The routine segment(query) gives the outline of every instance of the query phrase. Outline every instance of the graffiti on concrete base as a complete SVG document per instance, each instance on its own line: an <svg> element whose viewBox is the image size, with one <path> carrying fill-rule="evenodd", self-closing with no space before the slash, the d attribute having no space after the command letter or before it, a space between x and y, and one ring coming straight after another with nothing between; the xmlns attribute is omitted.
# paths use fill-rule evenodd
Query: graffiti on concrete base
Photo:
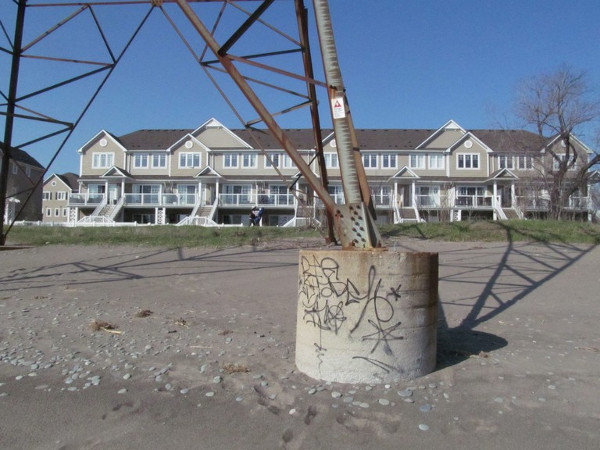
<svg viewBox="0 0 600 450"><path fill-rule="evenodd" d="M339 263L333 258L329 257L320 258L302 256L300 264L299 295L305 323L319 329L319 341L314 343L318 360L322 362L326 349L323 345L323 333L333 333L338 334L348 325L348 314L351 310L351 317L359 317L348 331L350 335L359 334L360 340L372 342L370 355L381 349L387 355L394 354L390 342L403 339L400 328L402 323L395 318L395 304L400 298L400 285L385 287L382 278L377 278L376 267L370 266L368 273L368 281L366 290L362 292L351 279L341 279ZM355 358L363 359L381 368L382 363L366 355L360 355Z"/></svg>

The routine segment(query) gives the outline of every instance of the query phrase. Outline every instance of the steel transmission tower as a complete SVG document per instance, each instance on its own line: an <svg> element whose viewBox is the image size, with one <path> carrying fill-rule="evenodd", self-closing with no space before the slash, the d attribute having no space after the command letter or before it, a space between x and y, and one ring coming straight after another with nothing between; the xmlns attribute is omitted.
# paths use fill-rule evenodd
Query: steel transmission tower
<svg viewBox="0 0 600 450"><path fill-rule="evenodd" d="M109 48L111 57L102 70L106 71L105 77L81 114L73 121L53 121L67 124L64 130L66 137L52 159L56 157L77 124L153 10L160 10L246 128L252 131L257 123L263 123L296 165L306 181L324 204L328 218L330 240L339 239L344 249L381 247L381 239L375 224L375 215L361 158L340 69L329 8L327 0L313 0L314 21L322 59L325 81L319 81L315 78L309 40L309 14L303 0L154 0L56 1L52 3L18 0L18 10L11 52L12 60L10 84L6 98L6 109L0 113L6 116L3 148L3 162L0 177L0 199L5 200L8 165L13 147L12 136L15 108L19 106L18 81L20 59L27 56L22 45L22 39L26 8L38 7L78 7L80 13L88 11L93 15L95 8L124 5L150 6L148 13L136 29L121 53L116 54ZM336 204L328 192L328 180L323 151L317 92L318 88L325 89L335 136L345 200L345 204ZM313 172L283 128L277 122L276 117L303 107L309 107L320 177ZM261 42L253 43L259 48L258 52L247 55L235 54L236 45L250 30L259 25L268 27L293 43L293 49L274 52L261 51ZM292 38L262 18L275 3L293 3L299 38ZM242 118L234 101L230 100L211 74L215 71L226 74L258 115L258 119L248 121ZM303 103L277 111L270 110L255 89L255 85L266 86L278 92L303 97ZM287 88L250 77L243 72L242 66L267 71L291 80L305 82L306 93L299 93ZM246 19L228 34L228 38L219 43L215 32L226 8L235 8L245 14ZM166 7L178 9L206 45L201 53L196 52L174 17L174 12ZM266 59L293 53L300 53L302 70L294 72L261 62ZM216 21L210 27L197 14L203 3L222 4L221 9ZM4 220L5 201L2 201L0 220L1 244L5 243ZM102 24L96 20L100 32L104 37ZM244 4L252 5L255 9L247 11ZM68 23L67 18L55 27ZM215 60L205 58L210 53ZM34 118L40 120L41 114Z"/></svg>

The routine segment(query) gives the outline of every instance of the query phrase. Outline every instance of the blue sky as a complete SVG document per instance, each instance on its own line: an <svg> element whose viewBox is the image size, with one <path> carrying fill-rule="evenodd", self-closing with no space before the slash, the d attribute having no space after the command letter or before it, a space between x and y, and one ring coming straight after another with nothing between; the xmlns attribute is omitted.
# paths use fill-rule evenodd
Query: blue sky
<svg viewBox="0 0 600 450"><path fill-rule="evenodd" d="M513 123L511 109L517 83L525 78L555 70L560 64L567 64L577 71L585 71L590 85L598 94L600 90L600 56L597 49L600 42L600 3L596 0L577 0L570 2L555 0L435 0L412 1L390 0L329 0L340 62L356 128L438 128L451 118L467 129L492 128ZM230 128L238 128L240 123L159 12L155 10L49 171L59 173L79 170L77 149L103 128L119 136L142 128L195 128L213 116ZM81 59L98 57L87 45L96 37L89 14L83 14L32 49L30 53L65 57L67 49ZM82 81L75 87L60 89L36 99L30 106L60 118L74 120L100 78ZM145 6L96 8L99 18L106 21L107 38L118 50L149 8ZM28 60L22 67L19 93L28 92L45 82L59 80L67 70L64 63L40 63ZM26 42L77 8L29 8L26 18ZM259 32L248 35L236 50L240 52L277 48L276 39ZM295 18L288 0L279 0L265 17L271 21L293 26ZM59 140L53 139L44 144L25 148L44 165L49 162ZM305 128L310 126L310 116L305 110L285 117L281 122L284 127ZM1 0L0 18L11 35L15 8L11 1ZM40 132L30 124L18 124L13 144L24 142ZM0 91L7 93L9 58L0 53ZM206 19L214 13L214 5L199 4L194 7ZM285 96L269 94L268 101L279 107L289 100ZM591 139L592 127L580 130L584 140ZM319 90L322 106L326 105L324 90ZM6 38L0 34L0 46L7 47ZM164 8L177 16L174 4ZM255 115L243 108L245 120ZM49 3L49 0L30 0L30 3ZM323 118L328 113L321 107Z"/></svg>

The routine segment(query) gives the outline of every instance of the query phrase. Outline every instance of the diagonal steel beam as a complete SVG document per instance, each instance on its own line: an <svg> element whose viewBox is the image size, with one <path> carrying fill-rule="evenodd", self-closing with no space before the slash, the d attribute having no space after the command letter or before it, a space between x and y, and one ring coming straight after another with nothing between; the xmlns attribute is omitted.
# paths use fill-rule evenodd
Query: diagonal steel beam
<svg viewBox="0 0 600 450"><path fill-rule="evenodd" d="M232 35L221 47L218 51L218 56L225 56L228 52L228 51L243 35L258 19L268 8L272 4L274 0L265 0L248 18Z"/></svg>
<svg viewBox="0 0 600 450"><path fill-rule="evenodd" d="M336 207L335 203L316 175L312 171L300 154L298 150L287 134L281 129L265 106L261 101L229 58L219 55L220 46L213 36L193 10L186 0L175 0L182 11L213 53L217 57L224 68L229 74L242 93L262 119L274 138L279 142L303 175L311 187L317 194L324 204L326 209L333 213Z"/></svg>

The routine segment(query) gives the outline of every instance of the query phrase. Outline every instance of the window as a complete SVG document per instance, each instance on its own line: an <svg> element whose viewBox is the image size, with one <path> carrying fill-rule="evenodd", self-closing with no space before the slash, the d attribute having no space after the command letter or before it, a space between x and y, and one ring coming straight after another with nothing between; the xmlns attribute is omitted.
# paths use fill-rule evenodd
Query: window
<svg viewBox="0 0 600 450"><path fill-rule="evenodd" d="M225 168L237 168L238 166L238 154L236 153L225 153L224 156L224 164L223 164Z"/></svg>
<svg viewBox="0 0 600 450"><path fill-rule="evenodd" d="M376 169L377 167L377 154L364 154L363 153L362 158L363 165L365 169Z"/></svg>
<svg viewBox="0 0 600 450"><path fill-rule="evenodd" d="M326 168L339 168L339 162L337 153L324 153L324 156Z"/></svg>
<svg viewBox="0 0 600 450"><path fill-rule="evenodd" d="M52 192L48 191L43 191L43 200L52 200Z"/></svg>
<svg viewBox="0 0 600 450"><path fill-rule="evenodd" d="M47 208L46 211L46 217L50 217L52 213L52 212L51 208Z"/></svg>
<svg viewBox="0 0 600 450"><path fill-rule="evenodd" d="M553 161L553 169L554 171L558 171L560 166L558 161L554 156ZM557 155L555 156L559 157L561 162L564 162L566 159L566 155L562 154L563 155ZM575 155L570 155L568 164L571 164L575 158ZM568 170L576 170L577 168L577 164L573 164Z"/></svg>
<svg viewBox="0 0 600 450"><path fill-rule="evenodd" d="M25 173L27 177L31 177L31 168L28 166L26 166L25 169Z"/></svg>
<svg viewBox="0 0 600 450"><path fill-rule="evenodd" d="M392 168L397 168L397 155L393 154L383 154L382 157L382 168L387 169L387 168L394 169Z"/></svg>
<svg viewBox="0 0 600 450"><path fill-rule="evenodd" d="M431 154L428 156L429 162L428 160L429 168L430 169L445 169L444 156L443 154Z"/></svg>
<svg viewBox="0 0 600 450"><path fill-rule="evenodd" d="M63 208L63 217L67 217L68 216L69 208Z"/></svg>
<svg viewBox="0 0 600 450"><path fill-rule="evenodd" d="M277 167L277 169L280 165L280 160L282 155L279 153L268 153L268 157L265 157L265 166L266 168L273 167Z"/></svg>
<svg viewBox="0 0 600 450"><path fill-rule="evenodd" d="M328 187L328 191L332 198L335 204L343 204L344 202L344 196L343 187L340 185L329 185Z"/></svg>
<svg viewBox="0 0 600 450"><path fill-rule="evenodd" d="M519 170L531 170L533 167L533 160L531 156L519 156L515 159L517 159L517 166Z"/></svg>
<svg viewBox="0 0 600 450"><path fill-rule="evenodd" d="M55 216L58 217L60 216L60 208L55 208Z"/></svg>
<svg viewBox="0 0 600 450"><path fill-rule="evenodd" d="M56 192L56 200L66 200L67 195L66 191L60 191Z"/></svg>
<svg viewBox="0 0 600 450"><path fill-rule="evenodd" d="M251 154L247 153L242 155L242 167L245 168L256 168L257 166L257 155L255 154Z"/></svg>
<svg viewBox="0 0 600 450"><path fill-rule="evenodd" d="M114 153L98 152L93 154L92 167L93 169L108 168L112 167L114 163Z"/></svg>
<svg viewBox="0 0 600 450"><path fill-rule="evenodd" d="M14 175L18 174L18 167L16 163L15 165L14 161L12 164L11 162L12 174Z"/></svg>
<svg viewBox="0 0 600 450"><path fill-rule="evenodd" d="M152 157L152 168L166 168L167 166L167 155L165 154L153 154Z"/></svg>
<svg viewBox="0 0 600 450"><path fill-rule="evenodd" d="M286 154L287 155L283 155L283 168L295 168L296 166L292 159Z"/></svg>
<svg viewBox="0 0 600 450"><path fill-rule="evenodd" d="M423 154L411 154L409 158L409 166L410 168L419 169L425 169L425 155Z"/></svg>
<svg viewBox="0 0 600 450"><path fill-rule="evenodd" d="M513 169L514 167L513 161L513 157L511 156L499 156L498 159L498 168L501 169Z"/></svg>
<svg viewBox="0 0 600 450"><path fill-rule="evenodd" d="M457 154L457 167L460 169L479 169L479 154Z"/></svg>
<svg viewBox="0 0 600 450"><path fill-rule="evenodd" d="M134 168L148 168L149 164L149 155L146 153L138 153L134 155Z"/></svg>
<svg viewBox="0 0 600 450"><path fill-rule="evenodd" d="M179 168L196 168L200 167L201 163L201 154L196 152L192 153L184 152L179 154ZM164 155L155 155L158 156L166 156Z"/></svg>

